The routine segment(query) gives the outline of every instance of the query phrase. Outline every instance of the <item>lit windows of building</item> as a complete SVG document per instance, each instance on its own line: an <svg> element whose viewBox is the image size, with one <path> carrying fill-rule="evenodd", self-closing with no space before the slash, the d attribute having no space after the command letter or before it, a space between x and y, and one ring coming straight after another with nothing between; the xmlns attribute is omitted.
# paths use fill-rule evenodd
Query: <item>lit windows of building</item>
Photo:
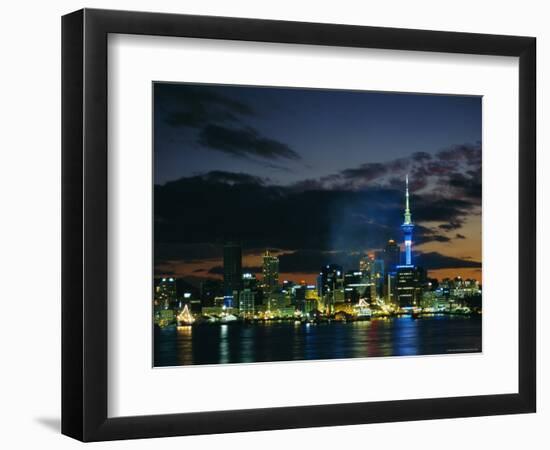
<svg viewBox="0 0 550 450"><path fill-rule="evenodd" d="M255 310L255 293L251 289L245 288L239 294L239 312L241 316L246 317L253 317Z"/></svg>
<svg viewBox="0 0 550 450"><path fill-rule="evenodd" d="M263 257L262 273L263 275L262 287L265 295L267 296L278 288L279 280L279 261L278 257L271 255L269 250L266 251Z"/></svg>
<svg viewBox="0 0 550 450"><path fill-rule="evenodd" d="M162 277L158 283L155 289L155 297L154 295L155 307L158 309L164 310L171 309L176 307L177 300L176 287L176 279L172 277Z"/></svg>
<svg viewBox="0 0 550 450"><path fill-rule="evenodd" d="M402 308L415 307L419 307L422 296L422 287L425 277L425 272L420 268L413 266L398 266L395 281L395 293L398 306Z"/></svg>
<svg viewBox="0 0 550 450"><path fill-rule="evenodd" d="M321 269L321 289L323 301L327 313L330 314L334 311L334 304L344 300L344 275L342 267L336 264L328 264Z"/></svg>

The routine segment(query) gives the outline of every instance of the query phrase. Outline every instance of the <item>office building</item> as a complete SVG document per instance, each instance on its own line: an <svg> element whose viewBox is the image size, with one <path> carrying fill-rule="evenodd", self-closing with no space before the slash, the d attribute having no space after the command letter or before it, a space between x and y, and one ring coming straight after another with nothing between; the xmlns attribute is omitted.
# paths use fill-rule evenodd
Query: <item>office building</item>
<svg viewBox="0 0 550 450"><path fill-rule="evenodd" d="M269 250L266 250L263 259L262 272L263 276L262 287L265 295L267 296L276 290L278 286L279 282L279 260L277 256L272 256Z"/></svg>
<svg viewBox="0 0 550 450"><path fill-rule="evenodd" d="M223 284L225 303L225 307L233 307L233 300L242 289L242 253L241 244L231 242L224 245L223 254Z"/></svg>

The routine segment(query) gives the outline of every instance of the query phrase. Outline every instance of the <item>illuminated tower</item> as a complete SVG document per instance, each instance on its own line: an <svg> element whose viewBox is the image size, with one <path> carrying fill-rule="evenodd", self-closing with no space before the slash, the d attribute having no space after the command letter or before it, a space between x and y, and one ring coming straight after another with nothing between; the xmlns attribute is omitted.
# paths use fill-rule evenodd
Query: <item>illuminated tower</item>
<svg viewBox="0 0 550 450"><path fill-rule="evenodd" d="M409 205L409 203L408 174L406 177L406 201L405 206L404 221L401 227L403 231L404 236L405 254L405 265L412 265L412 258L411 254L412 250L412 234L414 227L414 225L411 220L411 215Z"/></svg>

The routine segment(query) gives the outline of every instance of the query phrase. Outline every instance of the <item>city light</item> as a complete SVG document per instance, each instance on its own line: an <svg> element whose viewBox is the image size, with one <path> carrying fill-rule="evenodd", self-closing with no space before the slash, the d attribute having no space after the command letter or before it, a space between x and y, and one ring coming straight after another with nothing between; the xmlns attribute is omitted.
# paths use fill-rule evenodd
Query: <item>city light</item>
<svg viewBox="0 0 550 450"><path fill-rule="evenodd" d="M481 312L481 287L476 280L466 280L457 275L455 279L436 280L428 277L427 272L412 261L412 233L414 228L410 206L408 180L407 176L405 190L405 205L404 220L401 226L403 237L403 251L395 239L389 239L384 249L363 253L359 258L358 267L346 268L337 264L324 263L315 284L309 284L301 278L298 282L286 279L279 284L279 258L266 249L262 257L261 275L242 271L242 251L240 242L231 242L224 245L223 282L216 284L212 282L198 294L188 290L178 297L175 277L162 277L154 292L155 324L164 327L176 321L178 325L195 325L203 323L228 323L284 320L290 320L300 323L365 320L406 315L418 317L424 314L457 314L468 315Z"/></svg>

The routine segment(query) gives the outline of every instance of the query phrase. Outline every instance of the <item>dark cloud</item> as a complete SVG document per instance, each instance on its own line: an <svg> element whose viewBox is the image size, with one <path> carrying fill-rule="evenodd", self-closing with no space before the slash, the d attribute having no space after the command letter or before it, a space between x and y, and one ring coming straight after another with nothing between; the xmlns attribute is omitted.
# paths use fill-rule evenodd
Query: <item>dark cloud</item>
<svg viewBox="0 0 550 450"><path fill-rule="evenodd" d="M157 83L155 87L155 101L158 106L163 108L162 114L164 122L174 127L182 126L196 128L200 128L210 123L217 123L238 122L241 116L251 116L255 113L249 105L221 94L214 88L208 88L204 86L198 86L177 84Z"/></svg>
<svg viewBox="0 0 550 450"><path fill-rule="evenodd" d="M374 185L402 190L405 175L409 176L411 192L420 192L424 190L431 190L434 197L434 188L440 198L468 198L480 204L481 190L481 145L478 143L453 146L433 154L425 152L416 152L409 157L399 158L384 162L367 162L357 167L348 168L315 181L325 189L349 189L358 190L371 187Z"/></svg>
<svg viewBox="0 0 550 450"><path fill-rule="evenodd" d="M223 171L211 171L199 176L207 182L231 184L252 184L261 185L267 183L268 179L258 177L243 173L238 173Z"/></svg>
<svg viewBox="0 0 550 450"><path fill-rule="evenodd" d="M350 179L356 178L360 178L364 181L368 181L376 179L385 174L388 170L386 165L379 163L366 163L357 168L353 168L344 170L340 174L345 178Z"/></svg>
<svg viewBox="0 0 550 450"><path fill-rule="evenodd" d="M481 164L481 146L479 142L475 144L466 144L456 145L446 149L440 150L437 154L437 159L444 161L452 162L465 161L469 166L479 167Z"/></svg>
<svg viewBox="0 0 550 450"><path fill-rule="evenodd" d="M481 198L482 188L481 167L477 170L473 171L468 171L467 174L458 173L454 173L449 176L447 181L450 187L454 190L456 194L466 197L473 198Z"/></svg>
<svg viewBox="0 0 550 450"><path fill-rule="evenodd" d="M458 232L455 236L456 239L465 239L467 238L463 235L459 233Z"/></svg>
<svg viewBox="0 0 550 450"><path fill-rule="evenodd" d="M459 268L474 268L481 267L481 262L447 256L437 252L429 252L427 253L416 253L414 257L416 264L427 269Z"/></svg>
<svg viewBox="0 0 550 450"><path fill-rule="evenodd" d="M378 187L350 191L342 190L306 188L272 186L262 179L244 174L215 171L155 186L155 259L158 274L162 272L162 263L180 262L221 261L223 254L223 243L228 240L240 240L243 245L243 254L257 254L266 247L284 249L280 257L280 271L288 273L298 272L315 273L325 264L336 263L349 270L357 267L359 258L364 251L383 247L388 238L400 240L403 217L403 190ZM411 198L415 220L414 245L430 242L450 242L451 238L437 231L457 228L463 216L471 207L471 202L458 199L440 199L436 197L415 195ZM480 267L480 263L467 258L462 259L449 257L437 252L424 253L415 252L415 263L429 269L470 267ZM197 276L220 275L224 272L218 262L209 272L199 269ZM443 221L442 227L430 227L422 225L422 221ZM247 267L248 272L261 273L260 267ZM461 239L460 234L456 233L454 238Z"/></svg>
<svg viewBox="0 0 550 450"><path fill-rule="evenodd" d="M455 221L447 223L440 224L438 227L446 231L450 231L455 230L461 228L463 224L463 220L455 220Z"/></svg>
<svg viewBox="0 0 550 450"><path fill-rule="evenodd" d="M157 262L172 261L181 261L189 263L209 259L218 258L222 256L222 251L220 246L212 243L196 242L181 242L178 240L173 240L167 241L163 240L155 241L155 259Z"/></svg>
<svg viewBox="0 0 550 450"><path fill-rule="evenodd" d="M421 162L432 159L432 155L430 153L424 152L415 152L417 153L413 153L413 154L411 157L412 160L417 162Z"/></svg>
<svg viewBox="0 0 550 450"><path fill-rule="evenodd" d="M357 251L373 248L381 248L388 239L399 239L402 233L400 227L403 220L403 190L377 187L352 190L317 189L316 185L284 187L271 185L262 179L244 174L215 171L155 186L155 236L157 260L171 261L181 256L191 262L201 255L205 258L221 258L224 240L240 240L247 252L267 247L285 249L313 249L318 252L333 251ZM419 196L412 196L413 218L416 224L414 235L416 245L431 242L449 242L450 238L431 227L423 226L422 221L458 221L468 211L469 203L458 200L441 200Z"/></svg>
<svg viewBox="0 0 550 450"><path fill-rule="evenodd" d="M312 273L320 271L322 267L328 264L340 264L344 269L353 270L359 266L359 260L362 255L358 252L353 252L333 251L331 252L307 249L303 249L290 253L286 253L279 256L279 263L280 271L289 273L296 272Z"/></svg>
<svg viewBox="0 0 550 450"><path fill-rule="evenodd" d="M257 130L249 126L243 126L243 120L258 116L257 112L244 102L222 94L216 87L158 83L155 86L155 113L159 119L173 128L189 129L194 130L190 135L199 144L207 148L241 158L260 158L266 160L284 159L299 160L300 156L285 143L264 136ZM285 170L284 166L279 169Z"/></svg>
<svg viewBox="0 0 550 450"><path fill-rule="evenodd" d="M411 199L413 218L417 222L446 222L440 228L445 230L454 229L452 224L461 226L465 216L469 214L473 209L479 206L477 203L467 200L456 198L447 198L436 195L413 195Z"/></svg>
<svg viewBox="0 0 550 450"><path fill-rule="evenodd" d="M296 160L301 159L299 155L287 145L278 141L261 136L257 131L251 128L239 128L241 129L230 128L218 125L208 125L199 133L199 143L206 147L239 157L258 157L266 159L287 159Z"/></svg>

